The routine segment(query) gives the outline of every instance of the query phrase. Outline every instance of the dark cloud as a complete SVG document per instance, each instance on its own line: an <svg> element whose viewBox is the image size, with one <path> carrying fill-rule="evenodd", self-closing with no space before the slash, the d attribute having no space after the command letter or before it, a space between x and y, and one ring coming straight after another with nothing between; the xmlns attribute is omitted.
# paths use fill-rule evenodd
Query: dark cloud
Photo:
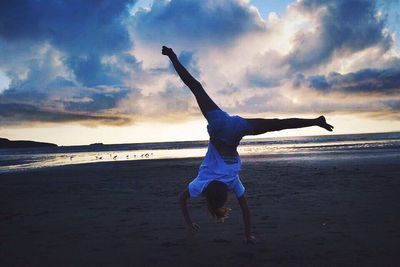
<svg viewBox="0 0 400 267"><path fill-rule="evenodd" d="M68 0L47 1L39 0L35 1L31 0L19 0L15 1L0 1L0 36L5 39L10 41L29 40L48 40L57 47L72 54L87 53L94 51L101 53L108 53L123 50L131 46L128 33L121 20L121 16L126 10L127 4L134 4L136 0L101 0L97 1L89 0Z"/></svg>
<svg viewBox="0 0 400 267"><path fill-rule="evenodd" d="M387 69L363 69L356 72L345 74L341 74L333 72L326 76L323 75L311 76L302 80L302 85L306 82L309 87L321 91L337 91L349 93L367 93L388 94L399 93L400 89L400 68L389 68Z"/></svg>
<svg viewBox="0 0 400 267"><path fill-rule="evenodd" d="M66 78L58 76L42 81L39 83L28 75L28 79L18 83L14 83L12 87L0 94L0 120L5 121L16 120L22 122L30 119L33 121L54 121L59 118L61 122L66 121L81 120L86 121L91 119L96 120L97 116L91 114L102 114L107 112L118 106L119 102L128 96L128 94L139 94L138 89L121 86L106 86L86 87ZM98 119L107 123L106 117L103 119ZM51 112L56 113L52 117ZM12 115L13 112L18 115ZM17 108L21 105L21 109Z"/></svg>
<svg viewBox="0 0 400 267"><path fill-rule="evenodd" d="M86 86L109 85L116 84L120 83L120 77L111 72L111 67L105 64L102 64L99 55L95 55L91 54L83 57L81 56L73 56L69 58L66 62L69 67L74 70L74 72L76 79Z"/></svg>
<svg viewBox="0 0 400 267"><path fill-rule="evenodd" d="M335 52L339 52L343 55L373 46L380 46L384 51L392 46L393 41L390 35L384 34L385 20L377 18L377 14L376 1L370 0L305 0L297 3L295 6L298 10L311 16L318 16L318 24L313 32L300 32L295 41L295 47L287 58L287 62L289 63L293 70L298 71L326 63L332 57Z"/></svg>
<svg viewBox="0 0 400 267"><path fill-rule="evenodd" d="M386 106L392 110L397 112L400 111L400 100L398 99L396 100L390 100L384 101L385 106Z"/></svg>
<svg viewBox="0 0 400 267"><path fill-rule="evenodd" d="M86 86L113 85L119 85L123 83L123 80L130 76L130 71L140 72L142 70L141 65L134 56L124 53L118 54L113 56L117 64L102 62L101 55L92 53L84 56L72 56L65 60L67 66L72 69L76 79Z"/></svg>
<svg viewBox="0 0 400 267"><path fill-rule="evenodd" d="M133 56L126 52L133 46L125 22L129 6L135 3L135 0L66 0L48 1L18 0L18 1L0 1L0 46L6 49L0 54L11 52L13 57L6 55L7 60L0 60L0 66L11 79L9 89L0 94L0 120L43 121L77 121L98 120L108 122L107 116L96 117L92 114L101 114L116 107L121 100L136 90L123 85L132 71L141 72L141 63ZM119 123L122 119L115 118Z"/></svg>
<svg viewBox="0 0 400 267"><path fill-rule="evenodd" d="M122 88L114 86L115 87L98 87L95 91L91 90L84 95L82 95L71 100L63 101L63 105L67 111L84 111L95 112L114 108L120 100L124 99L127 95L133 91L132 89L128 88Z"/></svg>
<svg viewBox="0 0 400 267"><path fill-rule="evenodd" d="M29 88L26 88L27 91L21 91L14 89L16 88L11 88L0 94L0 104L16 102L21 103L35 103L35 105L44 105L47 103L48 99L48 94L34 90L29 90Z"/></svg>
<svg viewBox="0 0 400 267"><path fill-rule="evenodd" d="M77 85L77 83L73 81L72 81L60 76L56 76L55 78L50 80L47 85L47 89L57 88L61 88L76 87Z"/></svg>
<svg viewBox="0 0 400 267"><path fill-rule="evenodd" d="M87 0L83 1L79 0L37 1L25 0L17 1L0 1L0 38L8 42L17 43L23 42L28 44L34 42L42 43L47 42L63 53L66 64L73 72L78 80L88 86L104 84L111 84L117 81L119 77L108 73L108 67L101 63L101 58L106 55L117 55L129 49L132 45L126 26L123 21L124 16L128 13L127 6L135 3L135 0L101 0L97 1Z"/></svg>
<svg viewBox="0 0 400 267"><path fill-rule="evenodd" d="M150 11L144 10L138 12L135 17L135 28L141 39L154 41L158 40L168 44L175 44L179 42L203 45L206 43L224 43L233 39L244 33L263 30L264 26L257 12L251 9L249 5L237 0L226 0L218 1L206 0L202 1L180 0L169 1L161 0L155 1Z"/></svg>
<svg viewBox="0 0 400 267"><path fill-rule="evenodd" d="M10 103L4 104L0 103L0 121L1 125L5 125L18 124L26 122L52 122L56 123L61 122L68 122L81 121L89 123L100 123L118 125L125 124L131 121L129 118L122 116L97 115L83 114L62 111L42 108L37 106L27 104L15 103Z"/></svg>
<svg viewBox="0 0 400 267"><path fill-rule="evenodd" d="M267 88L279 86L281 81L279 79L271 77L268 77L268 76L264 74L264 75L258 73L254 73L248 72L246 76L246 79L250 86L258 87L263 88Z"/></svg>
<svg viewBox="0 0 400 267"><path fill-rule="evenodd" d="M308 95L310 94L296 95L298 101L294 102L292 98L278 93L271 94L269 90L264 93L252 96L237 104L229 109L227 109L233 113L246 114L267 114L267 116L271 118L277 114L286 114L290 113L295 114L314 113L312 114L327 113L359 114L381 114L378 116L382 116L386 115L390 117L400 111L400 99L396 96L392 98L370 97L349 96L340 98L341 97L329 97L329 95L323 95L319 97ZM397 120L399 117L397 114Z"/></svg>
<svg viewBox="0 0 400 267"><path fill-rule="evenodd" d="M314 76L310 76L308 79L308 81L310 85L310 87L320 90L326 90L331 88L331 84L327 81L325 76L323 75L316 75Z"/></svg>

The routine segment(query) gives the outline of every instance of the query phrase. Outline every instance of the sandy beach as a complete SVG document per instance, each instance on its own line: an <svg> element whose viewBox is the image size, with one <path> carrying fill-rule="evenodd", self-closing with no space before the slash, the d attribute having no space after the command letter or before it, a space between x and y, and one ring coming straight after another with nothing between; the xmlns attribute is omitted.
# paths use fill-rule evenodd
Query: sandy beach
<svg viewBox="0 0 400 267"><path fill-rule="evenodd" d="M234 196L230 194L229 205L233 210L230 218L225 224L216 224L208 215L202 198L191 200L189 204L193 219L202 227L199 233L192 233L186 229L177 202L177 195L196 175L201 159L158 160L114 162L46 168L29 171L0 174L0 266L398 266L400 258L400 153L375 157L330 155L322 158L297 156L276 158L260 158L244 157L241 174L252 213L253 230L260 243L248 246L242 242L243 228L240 211Z"/></svg>

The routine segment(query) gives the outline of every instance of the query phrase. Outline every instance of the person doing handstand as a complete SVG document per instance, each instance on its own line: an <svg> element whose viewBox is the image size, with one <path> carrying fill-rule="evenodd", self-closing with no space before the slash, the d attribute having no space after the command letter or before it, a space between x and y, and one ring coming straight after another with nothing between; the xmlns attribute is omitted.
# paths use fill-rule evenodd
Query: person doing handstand
<svg viewBox="0 0 400 267"><path fill-rule="evenodd" d="M192 221L187 206L187 199L202 195L206 197L208 209L212 216L222 222L228 217L230 209L224 206L227 201L228 191L232 190L237 198L242 211L245 231L245 241L249 243L254 243L255 239L251 231L251 224L250 213L245 194L245 189L238 175L241 165L241 161L237 150L240 140L247 135L259 135L267 132L314 126L318 126L332 132L333 126L327 124L324 115L314 119L301 119L297 118L281 119L248 119L237 116L231 116L219 108L206 92L199 81L196 80L185 68L180 62L172 49L164 46L162 48L162 54L168 56L172 63L177 73L184 83L191 91L194 95L201 111L208 123L207 128L210 138L208 145L208 149L204 159L201 164L197 177L179 194L179 202L186 224L192 229L197 231L200 227Z"/></svg>

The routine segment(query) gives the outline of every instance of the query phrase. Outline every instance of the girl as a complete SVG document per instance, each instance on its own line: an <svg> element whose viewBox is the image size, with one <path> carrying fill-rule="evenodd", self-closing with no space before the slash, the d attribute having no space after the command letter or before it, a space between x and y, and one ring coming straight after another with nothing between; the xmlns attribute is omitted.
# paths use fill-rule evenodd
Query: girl
<svg viewBox="0 0 400 267"><path fill-rule="evenodd" d="M164 46L162 48L162 54L168 56L181 79L189 88L194 95L201 111L208 123L207 128L210 138L206 155L199 169L198 175L179 195L179 199L180 205L185 221L189 227L196 231L200 228L198 225L192 221L187 206L187 200L191 197L197 197L201 195L206 197L208 209L212 216L222 222L228 217L230 209L225 206L228 191L232 189L236 196L242 212L245 229L245 241L249 243L254 243L255 239L251 232L251 228L250 213L245 195L245 189L238 175L241 164L240 158L237 151L237 146L244 135L257 135L272 131L313 126L318 126L332 132L333 126L327 124L325 118L321 116L315 119L300 119L296 118L286 119L247 119L237 116L230 116L219 108L207 94L200 83L182 66L173 50Z"/></svg>

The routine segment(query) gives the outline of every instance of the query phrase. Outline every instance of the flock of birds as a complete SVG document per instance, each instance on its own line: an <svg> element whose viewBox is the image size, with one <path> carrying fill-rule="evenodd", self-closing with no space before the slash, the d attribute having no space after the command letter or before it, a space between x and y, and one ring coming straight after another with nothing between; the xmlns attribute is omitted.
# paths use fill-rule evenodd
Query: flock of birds
<svg viewBox="0 0 400 267"><path fill-rule="evenodd" d="M154 155L152 154L154 153L144 153L146 154L142 154L141 153L140 158L149 158ZM110 153L109 155L111 159L112 158L114 159L112 160L117 160L118 155L114 155ZM97 156L97 155L95 156L96 160L101 160L104 158L101 156ZM133 158L135 158L140 157L135 154L134 153ZM126 155L126 159L130 158L129 157L129 155Z"/></svg>
<svg viewBox="0 0 400 267"><path fill-rule="evenodd" d="M135 154L131 157L135 158L139 158L139 157L143 159L144 158L148 159L149 158L153 156L153 153L146 153L144 154L143 154L136 156L136 154ZM114 155L110 153L111 154L107 154L114 160L117 160L118 159L118 155ZM103 158L103 156L96 156L98 155L95 156L96 160L102 160ZM129 155L126 155L126 158L129 159ZM71 158L73 157L72 155Z"/></svg>
<svg viewBox="0 0 400 267"><path fill-rule="evenodd" d="M147 159L153 156L153 153L145 153L137 156L135 153L133 156L133 158L145 158ZM116 160L118 159L118 155L113 155L111 152L108 156L114 160ZM100 156L96 155L95 158L97 160L102 160L103 158L103 156ZM73 155L69 157L72 162L73 158L77 155ZM130 154L126 155L126 159L129 159L129 155Z"/></svg>

